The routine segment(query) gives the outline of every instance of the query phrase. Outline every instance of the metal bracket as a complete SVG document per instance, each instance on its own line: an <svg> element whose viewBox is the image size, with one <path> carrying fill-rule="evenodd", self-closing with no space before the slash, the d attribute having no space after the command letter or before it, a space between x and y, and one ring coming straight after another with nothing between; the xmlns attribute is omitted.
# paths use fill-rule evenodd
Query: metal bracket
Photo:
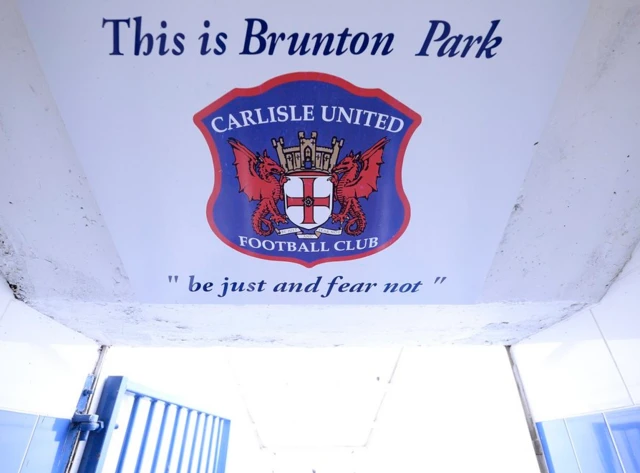
<svg viewBox="0 0 640 473"><path fill-rule="evenodd" d="M84 387L76 407L76 413L85 413L88 409L90 398L93 393L93 385L96 379L95 375L90 374L86 379Z"/></svg>
<svg viewBox="0 0 640 473"><path fill-rule="evenodd" d="M79 441L86 441L88 438L90 432L98 432L103 429L104 423L100 421L98 415L92 414L84 414L76 413L72 418L72 428L76 429L80 432Z"/></svg>

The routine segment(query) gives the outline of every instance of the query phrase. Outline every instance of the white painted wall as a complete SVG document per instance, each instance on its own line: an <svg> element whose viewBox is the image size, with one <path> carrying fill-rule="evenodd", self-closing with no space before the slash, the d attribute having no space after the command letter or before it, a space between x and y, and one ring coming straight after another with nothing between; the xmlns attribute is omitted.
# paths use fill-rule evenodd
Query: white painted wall
<svg viewBox="0 0 640 473"><path fill-rule="evenodd" d="M640 11L638 0L591 0L588 13L546 128L535 145L533 160L508 224L485 285L483 299L508 301L571 300L594 303L603 297L612 281L628 259L640 237L640 103L640 96L637 92L640 63L637 59L640 40Z"/></svg>
<svg viewBox="0 0 640 473"><path fill-rule="evenodd" d="M539 471L514 379L504 347L459 346L420 348L339 348L317 349L293 348L139 348L113 347L106 356L102 376L125 375L134 381L179 397L184 400L232 419L228 473L311 473L371 473L393 471L437 471L441 473L467 471L535 473Z"/></svg>
<svg viewBox="0 0 640 473"><path fill-rule="evenodd" d="M70 418L74 411L87 375L91 373L97 360L98 346L95 342L67 328L39 313L14 298L13 293L4 281L0 281L0 410L6 410L66 418Z"/></svg>
<svg viewBox="0 0 640 473"><path fill-rule="evenodd" d="M0 69L3 73L0 98L0 272L18 286L33 308L105 344L157 345L286 345L311 346L442 343L514 343L557 321L585 303L599 299L640 235L640 132L640 94L636 93L640 62L636 60L640 35L640 11L635 0L592 0L585 26L570 62L550 120L535 147L532 165L496 256L480 304L471 306L406 307L400 314L395 307L350 307L348 312L320 306L305 307L304 318L297 307L253 306L249 312L243 306L145 305L137 303L126 274L84 174L14 0L0 1Z"/></svg>
<svg viewBox="0 0 640 473"><path fill-rule="evenodd" d="M535 421L542 421L640 404L640 250L639 246L602 301L566 320L515 345L513 352Z"/></svg>
<svg viewBox="0 0 640 473"><path fill-rule="evenodd" d="M129 297L130 289L119 259L87 182L32 45L15 0L3 0L0 4L0 69L2 73L0 91L0 250L0 272L9 281L16 284L21 295L30 295L26 300L42 297L54 299L90 299L94 301L121 301ZM32 249L41 244L47 249L36 256ZM15 218L22 220L16 227L8 224Z"/></svg>

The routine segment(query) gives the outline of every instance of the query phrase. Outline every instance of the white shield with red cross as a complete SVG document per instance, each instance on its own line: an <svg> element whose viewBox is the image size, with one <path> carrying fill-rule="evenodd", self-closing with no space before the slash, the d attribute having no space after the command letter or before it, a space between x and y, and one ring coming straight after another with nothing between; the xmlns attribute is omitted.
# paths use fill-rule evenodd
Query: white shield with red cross
<svg viewBox="0 0 640 473"><path fill-rule="evenodd" d="M291 222L301 228L311 230L324 224L331 216L333 205L333 184L330 180L330 175L321 172L303 171L287 175L288 181L283 185L285 208L286 214Z"/></svg>

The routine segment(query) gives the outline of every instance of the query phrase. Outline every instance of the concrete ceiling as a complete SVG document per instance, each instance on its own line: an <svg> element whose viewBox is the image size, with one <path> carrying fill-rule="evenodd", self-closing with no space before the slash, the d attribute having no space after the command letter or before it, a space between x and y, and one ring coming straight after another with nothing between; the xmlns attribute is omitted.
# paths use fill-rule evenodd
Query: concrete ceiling
<svg viewBox="0 0 640 473"><path fill-rule="evenodd" d="M462 306L303 306L231 306L139 304L73 147L14 1L10 0L0 8L0 63L3 71L0 104L0 271L14 289L16 296L48 316L99 341L110 344L157 345L284 345L307 346L453 343L513 343L576 312L584 306L598 301L624 266L640 238L640 94L636 93L640 70L640 7L635 0L599 0L592 2L546 128L533 146L533 159L477 304Z"/></svg>

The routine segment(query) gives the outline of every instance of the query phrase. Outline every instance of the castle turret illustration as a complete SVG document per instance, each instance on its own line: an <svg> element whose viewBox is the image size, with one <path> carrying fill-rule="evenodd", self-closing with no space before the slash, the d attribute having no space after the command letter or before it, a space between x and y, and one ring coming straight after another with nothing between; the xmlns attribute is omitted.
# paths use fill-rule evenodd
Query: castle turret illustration
<svg viewBox="0 0 640 473"><path fill-rule="evenodd" d="M340 150L344 144L344 140L333 137L331 141L331 147L321 146L317 146L317 131L312 131L309 138L306 137L305 132L299 131L298 136L299 142L298 146L285 147L284 138L272 139L272 143L277 153L281 165L287 173L306 170L321 171L330 174L338 159Z"/></svg>

